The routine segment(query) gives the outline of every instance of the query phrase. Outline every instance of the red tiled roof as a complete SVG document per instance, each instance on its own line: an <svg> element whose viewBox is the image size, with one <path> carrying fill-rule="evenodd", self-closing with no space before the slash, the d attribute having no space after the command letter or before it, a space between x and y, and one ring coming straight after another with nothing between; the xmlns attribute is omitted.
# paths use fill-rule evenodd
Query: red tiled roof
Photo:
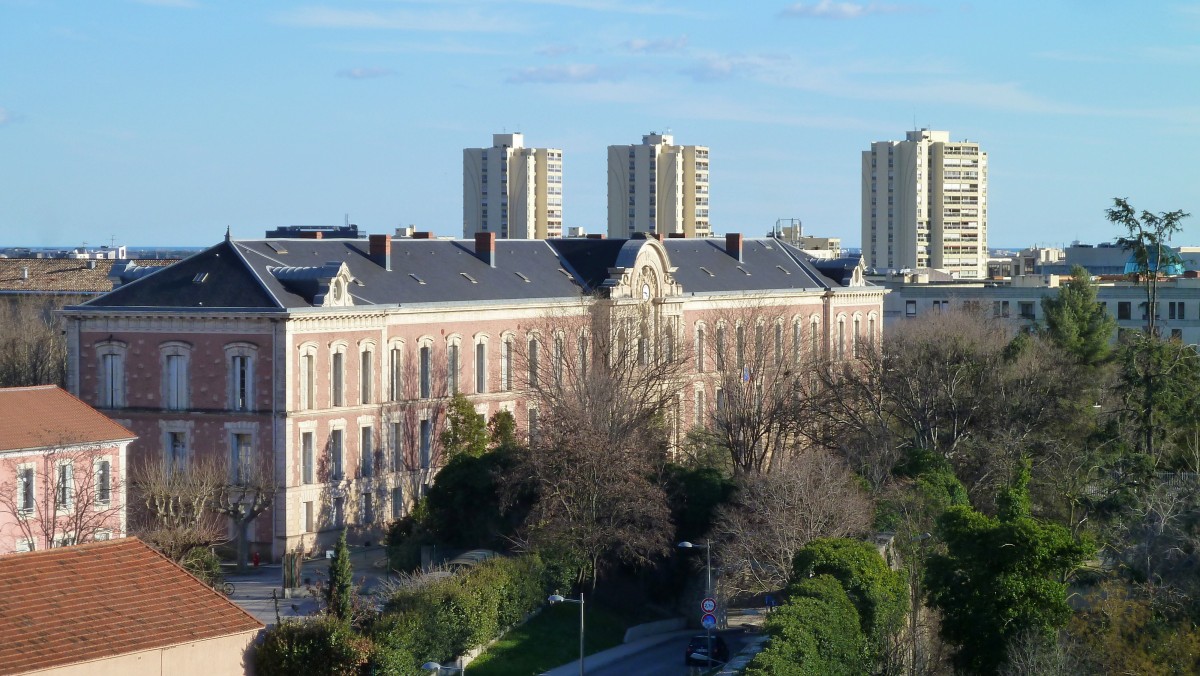
<svg viewBox="0 0 1200 676"><path fill-rule="evenodd" d="M15 674L258 630L263 624L135 537L48 550L0 556L0 674Z"/></svg>
<svg viewBox="0 0 1200 676"><path fill-rule="evenodd" d="M107 442L134 439L136 435L56 385L26 387L0 388L0 451Z"/></svg>
<svg viewBox="0 0 1200 676"><path fill-rule="evenodd" d="M91 260L51 258L0 258L0 292L62 293L97 294L112 291L113 284L108 275L118 261L110 259L95 259ZM134 260L142 266L167 265L176 261L163 259Z"/></svg>

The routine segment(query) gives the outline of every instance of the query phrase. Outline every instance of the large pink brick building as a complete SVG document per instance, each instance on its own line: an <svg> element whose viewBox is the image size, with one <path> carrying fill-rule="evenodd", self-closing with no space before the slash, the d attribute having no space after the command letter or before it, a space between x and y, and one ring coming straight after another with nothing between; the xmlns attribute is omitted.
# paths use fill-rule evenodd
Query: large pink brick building
<svg viewBox="0 0 1200 676"><path fill-rule="evenodd" d="M68 328L70 390L139 434L130 455L186 464L202 453L221 453L233 463L259 462L270 468L279 491L273 511L256 522L253 540L266 557L326 545L344 527L355 541L377 541L387 521L403 515L439 466L442 413L450 393L463 392L484 416L510 410L523 428L531 422L520 371L533 343L544 345L543 360L578 354L585 337L552 329L553 318L580 317L592 306L638 308L652 336L666 336L703 354L725 339L726 324L752 307L770 312L775 343L837 356L854 352L863 341L875 341L881 328L883 289L864 284L856 259L820 262L776 239L607 239L501 240L482 233L474 242L415 238L226 240L194 256L64 312ZM677 406L672 423L677 433L703 421L720 396L703 355L692 360L684 405Z"/></svg>

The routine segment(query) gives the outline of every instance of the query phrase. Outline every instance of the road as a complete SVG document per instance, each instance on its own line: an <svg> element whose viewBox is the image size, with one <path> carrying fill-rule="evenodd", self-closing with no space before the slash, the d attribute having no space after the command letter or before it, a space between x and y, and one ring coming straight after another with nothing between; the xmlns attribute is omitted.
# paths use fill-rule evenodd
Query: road
<svg viewBox="0 0 1200 676"><path fill-rule="evenodd" d="M656 646L628 656L621 660L602 667L588 670L589 676L687 676L704 672L703 668L684 666L684 652L688 642L688 636L683 636L678 639ZM738 628L713 633L723 636L729 647L731 655L736 655L746 643L747 637L745 630Z"/></svg>

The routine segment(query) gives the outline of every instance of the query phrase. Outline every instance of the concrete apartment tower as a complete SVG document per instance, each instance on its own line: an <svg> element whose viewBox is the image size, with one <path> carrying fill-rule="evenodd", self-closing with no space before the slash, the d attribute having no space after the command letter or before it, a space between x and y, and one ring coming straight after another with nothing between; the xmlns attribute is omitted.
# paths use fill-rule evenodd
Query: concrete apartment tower
<svg viewBox="0 0 1200 676"><path fill-rule="evenodd" d="M978 143L950 141L949 132L923 129L906 133L906 141L876 141L862 155L862 250L867 265L880 270L930 267L944 270L960 278L982 278L986 276L987 254L987 154L981 151Z"/></svg>
<svg viewBox="0 0 1200 676"><path fill-rule="evenodd" d="M463 237L469 240L477 233L494 233L498 238L517 239L543 239L560 237L562 232L562 150L554 148L526 148L521 133L493 134L493 146L489 148L468 148L463 150Z"/></svg>
<svg viewBox="0 0 1200 676"><path fill-rule="evenodd" d="M678 234L688 237L706 237L710 235L709 212L709 148L705 146L676 146L671 135L653 133L643 136L641 145L616 145L608 147L608 235L612 238L628 238L639 232L667 235Z"/></svg>

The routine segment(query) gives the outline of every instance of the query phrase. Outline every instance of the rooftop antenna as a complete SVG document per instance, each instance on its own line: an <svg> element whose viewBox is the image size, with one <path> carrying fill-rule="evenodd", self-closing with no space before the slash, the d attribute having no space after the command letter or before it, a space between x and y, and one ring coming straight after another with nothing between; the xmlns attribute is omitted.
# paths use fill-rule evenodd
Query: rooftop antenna
<svg viewBox="0 0 1200 676"><path fill-rule="evenodd" d="M344 227L348 227L349 225L348 213L344 213Z"/></svg>
<svg viewBox="0 0 1200 676"><path fill-rule="evenodd" d="M227 242L231 240L231 228L228 224L227 226L227 230L225 234L225 241Z"/></svg>

